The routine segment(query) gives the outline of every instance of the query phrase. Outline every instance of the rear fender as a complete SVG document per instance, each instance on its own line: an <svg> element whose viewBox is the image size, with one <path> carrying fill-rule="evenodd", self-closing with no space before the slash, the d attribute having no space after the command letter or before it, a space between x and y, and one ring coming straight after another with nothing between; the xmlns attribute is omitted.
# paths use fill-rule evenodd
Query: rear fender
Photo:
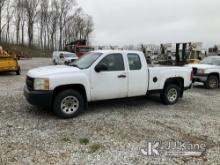
<svg viewBox="0 0 220 165"><path fill-rule="evenodd" d="M181 90L180 97L183 97L184 87L184 79L181 77L172 77L174 78L170 78L166 80L164 85L163 90L164 90L166 86L170 84L174 84L178 86L179 86L179 87Z"/></svg>

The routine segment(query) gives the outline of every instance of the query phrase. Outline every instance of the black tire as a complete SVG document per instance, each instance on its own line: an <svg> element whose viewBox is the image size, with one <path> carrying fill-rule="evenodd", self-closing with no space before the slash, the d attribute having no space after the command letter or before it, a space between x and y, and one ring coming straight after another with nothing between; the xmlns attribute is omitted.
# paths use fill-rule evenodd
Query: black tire
<svg viewBox="0 0 220 165"><path fill-rule="evenodd" d="M60 118L64 119L76 117L84 110L84 100L81 94L77 91L70 89L68 90L66 90L62 91L55 96L53 103L53 110L56 115ZM68 104L72 104L73 105L70 105ZM77 107L76 105L77 103ZM63 108L62 106L63 104Z"/></svg>
<svg viewBox="0 0 220 165"><path fill-rule="evenodd" d="M21 74L21 70L19 68L16 72L16 75L20 75Z"/></svg>
<svg viewBox="0 0 220 165"><path fill-rule="evenodd" d="M56 61L54 60L53 59L53 64L56 65L57 65Z"/></svg>
<svg viewBox="0 0 220 165"><path fill-rule="evenodd" d="M217 76L213 75L209 76L205 84L205 87L208 89L215 89L219 87L219 78Z"/></svg>
<svg viewBox="0 0 220 165"><path fill-rule="evenodd" d="M180 87L174 84L167 84L164 89L160 96L161 97L161 101L166 105L171 105L175 104L178 100L180 96L181 91ZM171 93L173 93L172 100L171 97Z"/></svg>
<svg viewBox="0 0 220 165"><path fill-rule="evenodd" d="M64 64L65 65L67 65L68 67L69 64L70 63L65 61Z"/></svg>

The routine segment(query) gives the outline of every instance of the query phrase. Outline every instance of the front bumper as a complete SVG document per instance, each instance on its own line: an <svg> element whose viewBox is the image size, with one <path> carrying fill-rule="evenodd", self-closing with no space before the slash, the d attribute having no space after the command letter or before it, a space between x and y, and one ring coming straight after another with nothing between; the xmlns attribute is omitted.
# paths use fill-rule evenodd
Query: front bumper
<svg viewBox="0 0 220 165"><path fill-rule="evenodd" d="M204 74L205 75L194 75L193 78L193 82L206 82L208 78L208 75Z"/></svg>
<svg viewBox="0 0 220 165"><path fill-rule="evenodd" d="M25 85L24 90L24 95L28 102L33 105L40 107L46 107L50 108L52 104L53 92L54 91L29 91Z"/></svg>

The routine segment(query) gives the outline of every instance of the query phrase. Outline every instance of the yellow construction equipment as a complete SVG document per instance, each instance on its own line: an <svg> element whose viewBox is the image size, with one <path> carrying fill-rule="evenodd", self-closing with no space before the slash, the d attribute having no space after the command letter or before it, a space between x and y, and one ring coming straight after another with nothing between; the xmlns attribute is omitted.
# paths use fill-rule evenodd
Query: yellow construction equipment
<svg viewBox="0 0 220 165"><path fill-rule="evenodd" d="M16 55L10 54L8 52L4 51L2 47L0 45L0 72L14 72L18 75L20 75L20 67L17 60Z"/></svg>
<svg viewBox="0 0 220 165"><path fill-rule="evenodd" d="M190 64L196 64L200 63L201 57L200 58L201 51L199 50L198 49L196 44L198 43L192 44L194 43L177 43L176 46L176 65L180 65L181 67L181 65Z"/></svg>

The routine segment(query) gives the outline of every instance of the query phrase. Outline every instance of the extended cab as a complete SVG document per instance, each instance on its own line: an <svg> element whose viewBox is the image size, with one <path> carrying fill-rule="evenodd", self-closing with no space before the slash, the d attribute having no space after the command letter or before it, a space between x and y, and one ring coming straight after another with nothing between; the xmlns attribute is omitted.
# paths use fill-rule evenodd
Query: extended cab
<svg viewBox="0 0 220 165"><path fill-rule="evenodd" d="M64 118L70 118L76 116L87 107L87 103L100 100L105 100L139 96L143 96L147 94L158 93L161 95L162 102L168 105L175 104L179 98L183 96L183 91L191 87L192 79L192 69L189 67L148 67L144 54L138 51L115 51L111 50L107 51L101 50L99 51L93 51L76 61L73 66L52 66L37 68L29 71L27 74L26 84L24 90L24 94L29 102L34 105L42 107L51 107L57 116Z"/></svg>
<svg viewBox="0 0 220 165"><path fill-rule="evenodd" d="M187 65L193 68L193 74L194 72L193 78L193 82L201 82L205 84L206 88L210 89L214 89L219 87L220 73L220 56L211 56L207 57L198 64L195 64Z"/></svg>

